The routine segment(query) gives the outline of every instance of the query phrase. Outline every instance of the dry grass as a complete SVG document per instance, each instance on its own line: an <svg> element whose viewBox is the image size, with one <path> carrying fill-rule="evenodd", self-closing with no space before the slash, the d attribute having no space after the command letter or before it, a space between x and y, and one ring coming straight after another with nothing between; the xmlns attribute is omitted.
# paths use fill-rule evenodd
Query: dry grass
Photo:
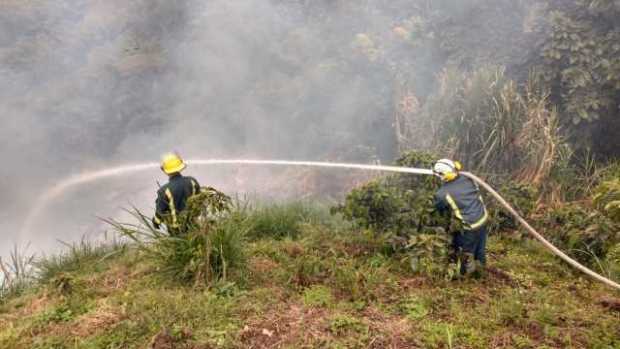
<svg viewBox="0 0 620 349"><path fill-rule="evenodd" d="M518 178L525 182L531 183L538 186L549 177L560 155L560 149L563 145L564 141L560 133L559 121L557 109L553 108L549 108L549 92L538 86L539 79L533 73L530 78L525 97L523 101L527 115L524 124L518 137L517 144L523 155L522 165L519 171Z"/></svg>
<svg viewBox="0 0 620 349"><path fill-rule="evenodd" d="M548 178L557 161L564 140L561 136L557 112L550 104L548 90L542 87L541 78L535 71L531 73L527 85L523 88L507 77L503 67L485 67L470 73L465 73L453 68L443 70L438 77L438 89L421 106L416 103L406 101L416 98L405 93L399 105L396 122L399 142L402 148L413 146L417 149L432 149L444 155L459 159L469 170L491 174L516 174L518 179L539 185Z"/></svg>
<svg viewBox="0 0 620 349"><path fill-rule="evenodd" d="M83 315L79 317L70 325L69 324L70 330L69 331L71 335L82 338L91 336L97 333L103 332L123 320L124 316L122 310L109 304L106 299L102 299L95 310Z"/></svg>

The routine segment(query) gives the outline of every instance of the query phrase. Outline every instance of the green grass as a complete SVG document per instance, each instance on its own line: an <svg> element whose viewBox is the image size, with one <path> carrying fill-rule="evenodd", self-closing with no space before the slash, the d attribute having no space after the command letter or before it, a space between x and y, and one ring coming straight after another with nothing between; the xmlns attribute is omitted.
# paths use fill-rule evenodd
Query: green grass
<svg viewBox="0 0 620 349"><path fill-rule="evenodd" d="M490 274L478 280L447 281L412 273L400 254L388 254L380 237L350 228L334 229L332 224L301 224L297 237L267 236L244 242L244 254L247 261L242 272L230 274L226 281L218 281L210 287L198 287L163 276L160 264L138 249L128 249L105 258L93 258L91 263L70 263L46 283L28 292L9 298L0 308L0 348L146 348L157 334L167 333L180 348L366 348L370 347L479 348L614 348L620 347L619 314L601 305L601 299L620 295L573 271L545 251L535 241L491 237L489 243L489 265L504 271L506 278ZM227 229L243 224L235 221Z"/></svg>
<svg viewBox="0 0 620 349"><path fill-rule="evenodd" d="M310 307L325 307L330 306L333 302L333 297L331 289L321 285L315 285L305 290L303 294L303 302L305 306Z"/></svg>
<svg viewBox="0 0 620 349"><path fill-rule="evenodd" d="M247 236L252 239L269 238L281 239L286 238L295 238L299 236L302 231L303 224L316 224L320 222L328 220L329 214L326 208L301 202L294 202L287 204L276 204L257 207L248 214L247 224L248 228Z"/></svg>
<svg viewBox="0 0 620 349"><path fill-rule="evenodd" d="M68 243L62 242L65 247L63 252L53 255L40 257L34 261L34 265L37 279L41 283L46 283L62 274L69 272L74 272L79 270L86 271L96 271L101 262L107 258L119 253L124 253L126 245L120 241L94 242L83 238L80 242L74 243Z"/></svg>

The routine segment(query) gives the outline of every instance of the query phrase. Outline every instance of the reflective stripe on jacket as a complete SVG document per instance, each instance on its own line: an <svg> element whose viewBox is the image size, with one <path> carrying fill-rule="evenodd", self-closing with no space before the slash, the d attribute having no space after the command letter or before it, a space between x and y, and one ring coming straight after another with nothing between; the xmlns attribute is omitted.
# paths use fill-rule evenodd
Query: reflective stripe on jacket
<svg viewBox="0 0 620 349"><path fill-rule="evenodd" d="M169 216L172 227L169 228L178 228L178 216L186 207L188 198L200 192L200 186L196 179L178 174L171 177L168 183L160 188L157 194L156 207L156 213L154 219L154 223L158 225L163 223L163 218Z"/></svg>
<svg viewBox="0 0 620 349"><path fill-rule="evenodd" d="M435 205L439 211L451 210L454 216L462 222L465 230L475 230L483 226L488 221L488 213L478 187L472 180L463 176L458 176L455 180L446 183L439 189L435 195Z"/></svg>

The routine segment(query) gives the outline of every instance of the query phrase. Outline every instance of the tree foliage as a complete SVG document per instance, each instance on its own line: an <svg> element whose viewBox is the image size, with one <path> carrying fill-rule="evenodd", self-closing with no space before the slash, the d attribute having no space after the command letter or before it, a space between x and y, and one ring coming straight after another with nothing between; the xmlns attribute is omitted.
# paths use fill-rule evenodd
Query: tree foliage
<svg viewBox="0 0 620 349"><path fill-rule="evenodd" d="M575 125L585 122L592 122L600 120L608 113L617 113L620 97L620 20L620 5L614 0L581 0L573 2L563 2L552 1L547 17L548 38L541 50L544 61L544 71L546 79L554 88L554 92L568 119Z"/></svg>

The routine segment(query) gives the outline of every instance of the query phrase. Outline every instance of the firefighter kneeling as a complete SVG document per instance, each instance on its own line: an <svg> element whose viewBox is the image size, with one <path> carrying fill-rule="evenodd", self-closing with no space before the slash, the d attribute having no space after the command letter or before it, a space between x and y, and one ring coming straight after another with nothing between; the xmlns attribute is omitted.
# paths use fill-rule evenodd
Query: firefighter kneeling
<svg viewBox="0 0 620 349"><path fill-rule="evenodd" d="M169 176L169 182L160 188L157 193L156 210L153 220L153 224L156 229L160 228L162 224L165 224L170 235L177 235L181 234L179 221L180 215L186 208L188 199L200 193L201 187L197 180L191 177L185 177L181 173L187 166L181 157L175 153L170 153L163 156L161 167L162 171Z"/></svg>
<svg viewBox="0 0 620 349"><path fill-rule="evenodd" d="M488 213L477 184L467 177L459 175L462 166L457 162L443 158L434 165L433 171L444 183L435 195L435 205L438 211L443 212L451 211L452 215L458 219L462 224L463 229L453 235L452 245L454 252L453 262L460 262L460 274L465 275L470 275L486 266L486 249Z"/></svg>

